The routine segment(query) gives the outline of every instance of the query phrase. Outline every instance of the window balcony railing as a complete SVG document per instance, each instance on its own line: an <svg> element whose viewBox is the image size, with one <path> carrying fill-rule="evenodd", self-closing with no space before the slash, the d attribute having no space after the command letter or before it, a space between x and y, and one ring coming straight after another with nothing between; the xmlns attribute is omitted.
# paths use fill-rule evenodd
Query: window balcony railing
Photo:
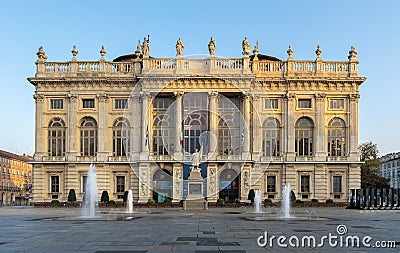
<svg viewBox="0 0 400 253"><path fill-rule="evenodd" d="M295 161L302 162L311 162L315 160L316 159L312 156L296 156Z"/></svg>
<svg viewBox="0 0 400 253"><path fill-rule="evenodd" d="M108 159L109 162L125 162L130 161L130 158L126 156L109 156Z"/></svg>
<svg viewBox="0 0 400 253"><path fill-rule="evenodd" d="M349 157L347 156L327 156L327 161L333 161L335 162L340 161L345 162L349 161Z"/></svg>
<svg viewBox="0 0 400 253"><path fill-rule="evenodd" d="M66 157L64 156L43 156L42 159L43 162L61 162L66 161Z"/></svg>
<svg viewBox="0 0 400 253"><path fill-rule="evenodd" d="M260 161L263 162L283 162L283 157L281 156L261 156Z"/></svg>

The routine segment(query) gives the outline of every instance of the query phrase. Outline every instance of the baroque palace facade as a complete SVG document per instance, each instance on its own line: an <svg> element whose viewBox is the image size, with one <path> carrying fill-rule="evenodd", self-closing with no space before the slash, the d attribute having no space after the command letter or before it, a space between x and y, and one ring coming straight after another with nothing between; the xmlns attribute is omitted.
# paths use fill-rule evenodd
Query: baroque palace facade
<svg viewBox="0 0 400 253"><path fill-rule="evenodd" d="M113 200L122 199L124 192L131 188L135 201L142 203L152 199L161 203L167 197L179 202L187 196L187 181L190 171L193 153L199 152L201 173L204 180L204 195L210 202L222 198L229 202L239 199L246 201L250 189L260 190L263 198L279 201L284 184L290 184L298 199L309 199L347 201L350 189L359 188L361 178L358 151L358 109L359 87L366 79L358 75L357 50L352 46L347 61L326 61L321 58L322 49L317 47L315 60L294 60L292 46L287 50L288 58L284 60L258 53L258 42L252 52L246 37L242 42L242 58L216 58L216 42L212 37L208 45L209 55L198 57L183 57L184 46L181 38L176 42L176 58L154 58L149 55L149 38L145 38L133 54L121 56L111 61L105 60L106 50L102 47L100 60L82 61L77 59L78 51L74 45L71 61L49 62L43 48L39 48L36 75L27 79L35 86L36 116L36 140L33 167L34 177L34 202L55 200L66 201L69 189L75 189L79 201L83 198L88 167L92 163L96 165L99 194L105 189Z"/></svg>
<svg viewBox="0 0 400 253"><path fill-rule="evenodd" d="M30 194L32 187L32 157L25 155L22 156L2 150L0 150L0 179L1 183L0 188L0 206L5 205L14 205L29 204Z"/></svg>

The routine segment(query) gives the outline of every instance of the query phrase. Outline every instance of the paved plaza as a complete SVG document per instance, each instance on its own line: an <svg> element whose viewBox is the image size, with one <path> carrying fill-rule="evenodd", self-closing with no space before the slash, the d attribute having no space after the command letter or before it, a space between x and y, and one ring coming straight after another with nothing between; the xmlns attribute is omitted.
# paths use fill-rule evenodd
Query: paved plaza
<svg viewBox="0 0 400 253"><path fill-rule="evenodd" d="M298 208L294 209L296 215L305 218L301 220L272 220L276 216L277 208L267 208L265 214L251 214L252 208L211 208L209 211L194 213L171 208L149 209L144 208L136 209L134 214L122 214L123 210L102 208L99 220L76 219L80 214L80 208L59 208L1 207L0 212L0 252L131 252L135 253L144 252L163 252L204 253L225 252L229 253L272 252L399 252L400 244L399 229L400 225L399 210L363 211L340 208ZM267 233L269 238L282 236L300 238L300 245L302 236L314 236L319 244L319 238L330 234L338 236L338 225L345 225L347 230L341 233L345 236L372 237L370 244L374 246L376 241L397 241L395 249L389 249L340 247L339 242L336 247L331 247L326 240L323 248L293 247L282 248L277 245L277 239L273 240L273 248L268 245L264 248L257 245L257 238ZM310 215L314 220L307 219Z"/></svg>

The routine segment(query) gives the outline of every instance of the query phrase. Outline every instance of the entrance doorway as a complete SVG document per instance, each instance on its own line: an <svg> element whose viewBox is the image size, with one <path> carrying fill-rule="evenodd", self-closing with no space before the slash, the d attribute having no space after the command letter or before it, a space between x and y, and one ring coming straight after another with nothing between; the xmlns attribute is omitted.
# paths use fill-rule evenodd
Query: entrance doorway
<svg viewBox="0 0 400 253"><path fill-rule="evenodd" d="M220 173L219 184L219 198L224 199L226 203L234 203L236 199L240 198L239 197L240 181L240 176L235 170L231 169L225 169Z"/></svg>
<svg viewBox="0 0 400 253"><path fill-rule="evenodd" d="M164 169L164 170L159 169L154 173L152 183L152 187L153 195L152 193L153 200L157 203L164 203L167 198L171 199L172 197L172 175L170 171Z"/></svg>

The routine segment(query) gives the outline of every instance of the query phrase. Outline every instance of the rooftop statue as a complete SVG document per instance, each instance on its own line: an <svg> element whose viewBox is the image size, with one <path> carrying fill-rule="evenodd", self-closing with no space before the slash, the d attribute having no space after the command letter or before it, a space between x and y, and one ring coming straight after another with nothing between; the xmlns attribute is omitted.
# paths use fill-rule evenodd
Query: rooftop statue
<svg viewBox="0 0 400 253"><path fill-rule="evenodd" d="M208 47L210 56L215 56L216 44L215 40L212 36L209 43L208 42Z"/></svg>
<svg viewBox="0 0 400 253"><path fill-rule="evenodd" d="M143 56L149 56L149 45L150 41L149 38L149 34L147 38L148 39L144 38L144 39L142 47L142 50Z"/></svg>
<svg viewBox="0 0 400 253"><path fill-rule="evenodd" d="M184 46L182 40L179 38L176 44L176 53L177 51L176 57L181 57L184 49Z"/></svg>
<svg viewBox="0 0 400 253"><path fill-rule="evenodd" d="M245 56L249 56L250 54L251 48L247 38L246 36L242 42L242 46L243 52L241 53Z"/></svg>

